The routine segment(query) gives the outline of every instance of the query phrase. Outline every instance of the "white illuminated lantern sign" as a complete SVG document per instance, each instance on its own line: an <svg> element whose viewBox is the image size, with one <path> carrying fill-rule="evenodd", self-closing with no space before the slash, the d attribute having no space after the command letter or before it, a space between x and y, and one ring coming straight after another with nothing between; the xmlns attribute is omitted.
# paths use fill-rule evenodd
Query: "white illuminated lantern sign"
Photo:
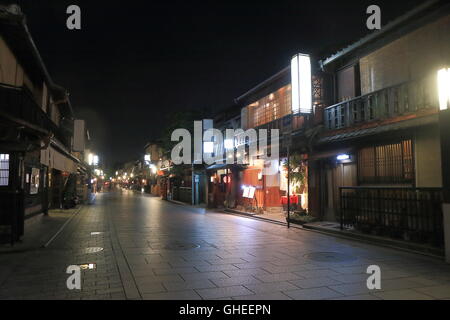
<svg viewBox="0 0 450 320"><path fill-rule="evenodd" d="M292 92L291 90L292 98L292 113L295 114L300 113L304 114L308 114L312 113L312 95L311 72L311 65L310 56L306 54L297 54L292 58L291 63L291 80Z"/></svg>
<svg viewBox="0 0 450 320"><path fill-rule="evenodd" d="M440 110L447 110L450 104L450 68L445 68L438 71L438 88L439 100Z"/></svg>

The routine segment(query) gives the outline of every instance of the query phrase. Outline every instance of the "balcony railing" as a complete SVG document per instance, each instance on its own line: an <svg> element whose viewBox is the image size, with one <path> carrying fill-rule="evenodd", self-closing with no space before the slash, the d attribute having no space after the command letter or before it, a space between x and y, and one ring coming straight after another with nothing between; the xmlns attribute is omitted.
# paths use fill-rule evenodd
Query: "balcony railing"
<svg viewBox="0 0 450 320"><path fill-rule="evenodd" d="M437 105L433 99L432 90L432 82L428 77L418 81L412 81L386 88L328 107L324 110L325 126L327 130L332 130L351 127L366 122L387 119L406 114L410 114L422 109L426 109Z"/></svg>
<svg viewBox="0 0 450 320"><path fill-rule="evenodd" d="M304 129L304 117L300 116L296 116L288 115L287 116L275 120L257 127L254 129L265 129L269 130L274 129L279 129L281 133L282 132L292 131L292 132Z"/></svg>
<svg viewBox="0 0 450 320"><path fill-rule="evenodd" d="M0 85L0 111L1 111L15 118L20 119L53 133L56 138L66 146L70 147L69 138L61 130L50 118L34 100L32 96L22 88Z"/></svg>
<svg viewBox="0 0 450 320"><path fill-rule="evenodd" d="M442 210L443 194L442 189L438 188L358 187L340 187L340 199L341 229L345 226L352 227L361 232L421 243L438 247L442 247L444 243L443 228L443 215Z"/></svg>

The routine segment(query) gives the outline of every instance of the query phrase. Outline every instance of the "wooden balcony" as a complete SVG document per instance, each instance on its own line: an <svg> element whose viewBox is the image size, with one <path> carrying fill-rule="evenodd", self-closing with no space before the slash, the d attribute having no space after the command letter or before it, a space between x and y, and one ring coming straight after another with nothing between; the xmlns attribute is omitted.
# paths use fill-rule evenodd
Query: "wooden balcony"
<svg viewBox="0 0 450 320"><path fill-rule="evenodd" d="M3 85L0 85L0 112L13 119L17 119L38 127L52 133L55 137L57 139L67 147L70 147L70 139L68 135L63 133L63 130L54 123L50 118L35 101L29 92L28 92L22 88Z"/></svg>
<svg viewBox="0 0 450 320"><path fill-rule="evenodd" d="M266 130L278 129L280 130L280 134L283 132L295 132L304 129L304 125L305 121L303 116L298 116L296 115L294 116L290 114L284 117L270 122L257 127L254 129L268 129Z"/></svg>
<svg viewBox="0 0 450 320"><path fill-rule="evenodd" d="M379 121L416 113L427 109L431 111L434 109L437 111L437 95L432 88L436 86L429 78L425 78L419 81L412 81L386 88L333 105L324 109L324 124L326 130L334 130L354 127L366 123Z"/></svg>

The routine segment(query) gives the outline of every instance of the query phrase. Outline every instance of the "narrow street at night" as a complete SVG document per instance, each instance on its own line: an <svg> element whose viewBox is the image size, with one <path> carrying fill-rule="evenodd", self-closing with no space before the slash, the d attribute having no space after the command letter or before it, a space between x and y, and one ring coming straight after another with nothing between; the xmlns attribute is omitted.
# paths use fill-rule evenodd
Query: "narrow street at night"
<svg viewBox="0 0 450 320"><path fill-rule="evenodd" d="M116 310L127 312L126 318L142 308L147 316L169 319L277 319L283 314L299 316L306 310L358 316L385 309L370 306L359 313L344 303L371 304L394 300L427 300L434 304L450 299L450 2L446 0L277 0L123 1L101 0L0 0L0 302L17 311L38 309L61 318L52 305L67 304L66 313L82 312L79 317L105 317L104 310L119 316ZM402 312L421 306L412 302ZM38 308L14 306L38 303ZM87 312L88 304L101 314Z"/></svg>
<svg viewBox="0 0 450 320"><path fill-rule="evenodd" d="M98 194L96 204L83 207L45 248L40 247L52 237L50 233L41 243L34 243L34 248L0 253L0 299L170 299L174 300L223 299L255 300L300 299L450 299L450 266L439 260L405 252L338 238L310 231L283 226L263 221L171 203L153 196L125 190ZM95 264L95 268L82 270L81 291L71 292L66 286L68 265ZM381 290L368 290L366 269L370 265L378 265L381 269ZM39 221L31 224L29 232L42 228ZM51 214L45 219L53 219ZM58 222L62 226L64 219Z"/></svg>

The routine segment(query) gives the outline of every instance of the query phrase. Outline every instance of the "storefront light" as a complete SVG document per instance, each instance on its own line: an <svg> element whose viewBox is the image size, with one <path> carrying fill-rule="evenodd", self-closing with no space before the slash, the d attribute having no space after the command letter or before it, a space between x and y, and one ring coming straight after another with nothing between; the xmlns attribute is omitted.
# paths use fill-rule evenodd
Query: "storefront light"
<svg viewBox="0 0 450 320"><path fill-rule="evenodd" d="M444 68L440 70L439 70L437 75L438 81L438 88L439 102L440 110L446 110L449 108L450 102L450 68Z"/></svg>
<svg viewBox="0 0 450 320"><path fill-rule="evenodd" d="M339 155L335 158L339 161L351 160L350 159L350 155L346 154L341 154Z"/></svg>

